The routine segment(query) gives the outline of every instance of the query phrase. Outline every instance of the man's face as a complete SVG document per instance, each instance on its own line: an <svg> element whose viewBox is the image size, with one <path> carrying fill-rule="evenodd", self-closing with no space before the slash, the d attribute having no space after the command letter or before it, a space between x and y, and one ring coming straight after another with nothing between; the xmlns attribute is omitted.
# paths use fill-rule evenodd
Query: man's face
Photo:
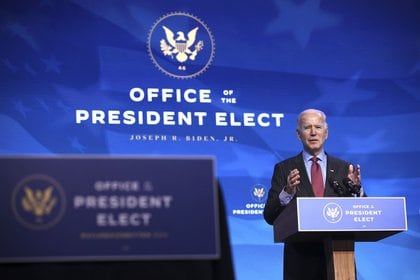
<svg viewBox="0 0 420 280"><path fill-rule="evenodd" d="M310 112L305 114L301 117L299 129L298 127L297 132L297 136L299 140L301 140L305 151L312 155L318 155L322 149L324 143L328 136L328 129L323 119L319 114Z"/></svg>

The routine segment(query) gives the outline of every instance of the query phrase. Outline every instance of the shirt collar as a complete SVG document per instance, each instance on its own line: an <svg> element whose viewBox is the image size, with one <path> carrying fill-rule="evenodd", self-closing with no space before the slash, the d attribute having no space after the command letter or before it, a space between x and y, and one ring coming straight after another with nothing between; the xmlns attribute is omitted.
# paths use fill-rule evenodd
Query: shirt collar
<svg viewBox="0 0 420 280"><path fill-rule="evenodd" d="M324 150L322 150L320 154L317 155L317 158L322 162L326 162L326 154ZM313 156L308 153L304 150L303 151L303 156L304 162L306 162L310 161Z"/></svg>

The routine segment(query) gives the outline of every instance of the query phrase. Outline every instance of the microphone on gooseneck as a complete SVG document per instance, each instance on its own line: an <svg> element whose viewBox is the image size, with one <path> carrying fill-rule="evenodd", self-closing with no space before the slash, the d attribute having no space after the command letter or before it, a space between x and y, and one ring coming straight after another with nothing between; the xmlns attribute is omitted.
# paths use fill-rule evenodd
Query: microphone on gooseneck
<svg viewBox="0 0 420 280"><path fill-rule="evenodd" d="M337 180L333 178L329 178L328 180L329 182L332 186L335 192L340 196L347 196L347 194L346 190L342 184Z"/></svg>
<svg viewBox="0 0 420 280"><path fill-rule="evenodd" d="M330 176L328 176L328 181L338 195L343 197L348 195L346 188L342 185L340 181L335 178L334 170L332 169L329 170Z"/></svg>
<svg viewBox="0 0 420 280"><path fill-rule="evenodd" d="M361 185L357 184L355 184L348 178L344 178L342 181L344 186L346 186L348 192L352 195L360 196L361 190Z"/></svg>

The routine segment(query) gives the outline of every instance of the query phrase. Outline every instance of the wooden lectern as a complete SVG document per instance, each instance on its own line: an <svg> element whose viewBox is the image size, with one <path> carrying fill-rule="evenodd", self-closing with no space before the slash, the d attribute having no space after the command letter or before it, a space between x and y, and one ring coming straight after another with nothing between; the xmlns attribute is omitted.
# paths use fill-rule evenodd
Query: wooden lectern
<svg viewBox="0 0 420 280"><path fill-rule="evenodd" d="M294 242L317 241L323 242L326 256L328 277L329 280L347 280L356 279L354 244L359 241L377 241L407 229L405 197L376 197L354 198L343 197L335 198L305 198L295 198L274 221L274 242Z"/></svg>

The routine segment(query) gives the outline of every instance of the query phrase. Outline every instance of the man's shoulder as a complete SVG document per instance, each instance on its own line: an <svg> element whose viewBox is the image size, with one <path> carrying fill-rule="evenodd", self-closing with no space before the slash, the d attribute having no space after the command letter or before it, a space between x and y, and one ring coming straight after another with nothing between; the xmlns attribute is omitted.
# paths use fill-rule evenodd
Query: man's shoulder
<svg viewBox="0 0 420 280"><path fill-rule="evenodd" d="M348 165L350 164L346 161L342 159L335 156L333 156L327 153L327 159L329 163L337 165Z"/></svg>
<svg viewBox="0 0 420 280"><path fill-rule="evenodd" d="M302 155L302 153L300 153L296 155L285 159L277 163L276 165L287 165L294 164L298 162L303 160Z"/></svg>

